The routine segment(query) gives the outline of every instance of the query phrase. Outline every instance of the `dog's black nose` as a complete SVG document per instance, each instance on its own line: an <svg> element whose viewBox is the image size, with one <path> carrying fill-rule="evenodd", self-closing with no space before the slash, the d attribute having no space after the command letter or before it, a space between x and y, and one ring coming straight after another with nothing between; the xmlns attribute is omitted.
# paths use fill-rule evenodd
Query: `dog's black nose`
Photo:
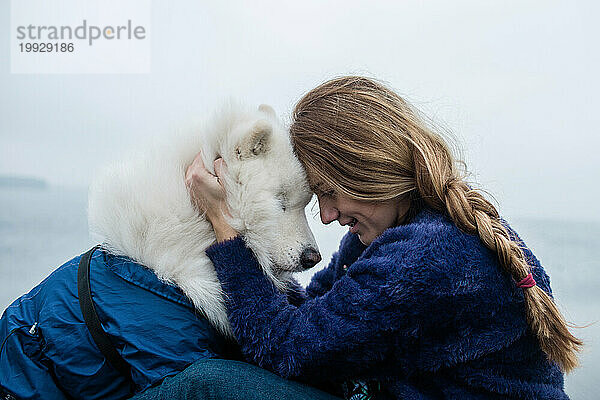
<svg viewBox="0 0 600 400"><path fill-rule="evenodd" d="M316 250L312 248L305 248L301 254L300 259L301 266L305 269L313 268L317 263L321 261L321 257L320 253Z"/></svg>

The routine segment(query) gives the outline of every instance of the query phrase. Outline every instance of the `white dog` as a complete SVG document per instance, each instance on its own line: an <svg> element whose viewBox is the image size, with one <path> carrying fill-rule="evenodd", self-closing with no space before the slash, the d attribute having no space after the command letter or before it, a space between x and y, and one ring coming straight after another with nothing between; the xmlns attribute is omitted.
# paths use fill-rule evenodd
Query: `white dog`
<svg viewBox="0 0 600 400"><path fill-rule="evenodd" d="M228 167L223 178L233 227L240 233L275 286L284 291L290 286L292 273L315 265L321 259L303 211L311 197L302 168L294 156L288 135L268 105L250 111L230 103L199 129L168 140L165 144L109 168L91 187L89 198L89 221L91 229L102 240L102 247L66 262L32 290L12 303L0 319L0 397L31 399L123 399L154 385L200 359L218 357L238 357L227 318L224 297L214 269L204 250L216 240L211 225L193 206L184 181L185 170L202 148L206 166L212 167L215 159L222 156Z"/></svg>
<svg viewBox="0 0 600 400"><path fill-rule="evenodd" d="M240 233L257 258L264 271L281 290L285 290L292 273L314 266L319 260L316 242L308 226L304 210L312 195L300 164L294 156L288 135L270 106L262 105L253 111L231 102L199 129L169 140L166 145L112 167L91 186L89 198L89 222L91 231L102 239L103 245L112 253L127 256L153 270L161 279L177 285L218 330L227 335L231 335L221 289L211 262L204 250L216 240L210 223L194 209L184 182L185 170L199 150L203 151L204 163L211 170L215 158L222 157L228 166L223 178L231 217L230 224Z"/></svg>

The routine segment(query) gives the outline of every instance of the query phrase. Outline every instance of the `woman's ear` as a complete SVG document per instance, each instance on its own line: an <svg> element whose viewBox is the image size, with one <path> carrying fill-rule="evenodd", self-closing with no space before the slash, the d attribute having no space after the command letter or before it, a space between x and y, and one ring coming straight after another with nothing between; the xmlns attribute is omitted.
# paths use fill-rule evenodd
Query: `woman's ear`
<svg viewBox="0 0 600 400"><path fill-rule="evenodd" d="M398 214L396 222L396 226L406 223L410 217L412 204L410 196L402 196L398 199L397 206Z"/></svg>

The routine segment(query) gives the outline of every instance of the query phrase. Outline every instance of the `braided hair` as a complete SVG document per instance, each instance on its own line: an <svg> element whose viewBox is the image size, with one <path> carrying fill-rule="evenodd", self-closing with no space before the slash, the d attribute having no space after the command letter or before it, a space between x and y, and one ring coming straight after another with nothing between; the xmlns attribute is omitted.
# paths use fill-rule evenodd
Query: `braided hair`
<svg viewBox="0 0 600 400"><path fill-rule="evenodd" d="M359 76L347 76L327 81L303 96L294 108L290 133L295 152L306 171L309 183L315 192L330 191L357 200L374 202L410 197L413 216L419 208L425 206L446 214L462 231L478 236L484 245L496 254L500 267L518 283L531 273L519 242L512 238L494 206L477 190L467 184L445 140L430 126L419 112L401 97L377 81ZM543 352L564 371L568 372L577 366L577 353L584 343L571 334L564 318L549 295L537 285L524 291L528 325L537 338Z"/></svg>

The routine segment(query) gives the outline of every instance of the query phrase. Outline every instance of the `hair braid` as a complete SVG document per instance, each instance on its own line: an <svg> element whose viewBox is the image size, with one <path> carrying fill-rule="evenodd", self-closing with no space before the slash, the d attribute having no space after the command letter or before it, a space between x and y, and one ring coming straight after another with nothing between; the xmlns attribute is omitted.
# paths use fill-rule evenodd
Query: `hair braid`
<svg viewBox="0 0 600 400"><path fill-rule="evenodd" d="M477 234L485 246L496 253L500 265L515 281L519 281L530 273L530 267L527 263L522 249L517 241L512 239L509 232L502 222L496 209L480 192L471 188L456 174L451 155L444 143L435 134L427 137L421 136L420 140L431 141L420 146L416 143L413 156L417 173L415 177L417 189L421 198L431 207L448 214L454 223L465 232ZM578 365L576 354L584 343L570 333L565 320L552 299L543 289L536 285L523 292L525 300L528 324L540 343L541 348L550 360L556 362L563 371L568 372Z"/></svg>
<svg viewBox="0 0 600 400"><path fill-rule="evenodd" d="M514 279L519 281L529 274L530 270L519 243L513 239L501 220L495 207L478 191L466 184L458 172L455 161L445 141L425 122L418 110L384 85L371 79L357 76L348 76L329 80L306 94L295 106L290 132L296 155L306 170L310 185L317 191L329 189L355 200L366 201L383 201L409 196L414 205L412 215L422 204L447 214L458 227L468 233L477 234L485 246L497 254L499 265ZM528 324L546 355L566 372L577 366L576 352L583 343L569 332L565 320L548 294L535 286L524 291Z"/></svg>

